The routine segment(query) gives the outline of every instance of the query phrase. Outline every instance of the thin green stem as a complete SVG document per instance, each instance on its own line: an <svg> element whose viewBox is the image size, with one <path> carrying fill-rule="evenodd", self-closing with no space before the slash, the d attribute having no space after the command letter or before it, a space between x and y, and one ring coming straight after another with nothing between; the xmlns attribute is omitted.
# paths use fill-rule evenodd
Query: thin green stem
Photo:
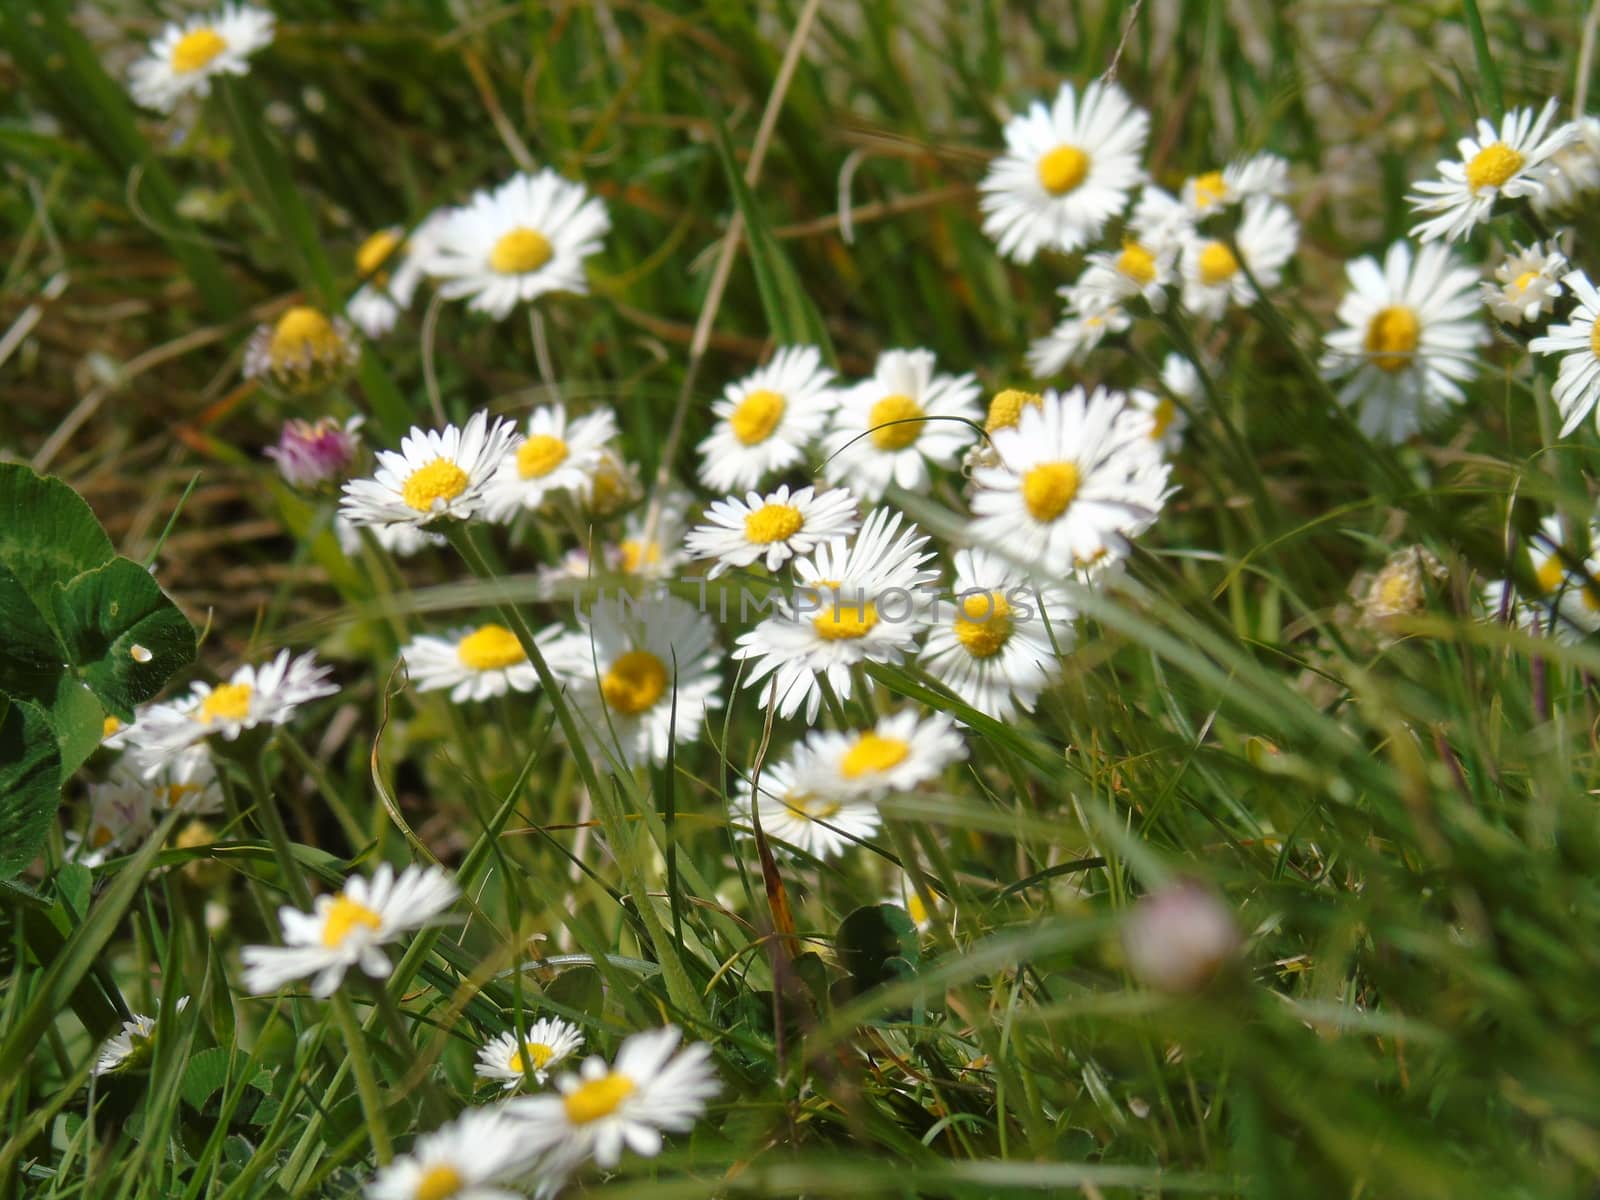
<svg viewBox="0 0 1600 1200"><path fill-rule="evenodd" d="M287 890L297 904L303 909L309 909L312 902L311 894L295 858L289 836L272 795L265 768L265 741L250 750L244 756L247 781L255 799L258 819L266 833L275 855Z"/></svg>
<svg viewBox="0 0 1600 1200"><path fill-rule="evenodd" d="M381 1097L363 1031L356 1017L349 998L341 991L336 991L331 999L332 1012L346 1041L350 1064L377 1161L381 1165L388 1163L393 1156Z"/></svg>
<svg viewBox="0 0 1600 1200"><path fill-rule="evenodd" d="M1504 116L1504 102L1499 72L1488 42L1477 0L1462 0L1463 14L1471 36L1479 73L1483 101L1493 119L1498 122Z"/></svg>

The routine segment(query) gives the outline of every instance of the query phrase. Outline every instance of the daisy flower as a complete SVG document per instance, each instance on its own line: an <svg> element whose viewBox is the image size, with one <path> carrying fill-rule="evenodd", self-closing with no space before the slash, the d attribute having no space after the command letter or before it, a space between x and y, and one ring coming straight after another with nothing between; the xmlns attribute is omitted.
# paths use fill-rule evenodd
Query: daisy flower
<svg viewBox="0 0 1600 1200"><path fill-rule="evenodd" d="M426 273L426 266L436 252L439 235L446 213L437 211L427 215L408 237L399 225L379 230L369 236L355 252L355 265L363 282L345 306L348 317L369 338L379 338L393 329L401 312L410 308L417 289Z"/></svg>
<svg viewBox="0 0 1600 1200"><path fill-rule="evenodd" d="M881 902L903 908L919 932L926 932L937 912L925 902L921 893L917 890L915 882L907 872L900 870L895 872L895 883Z"/></svg>
<svg viewBox="0 0 1600 1200"><path fill-rule="evenodd" d="M448 541L443 535L429 532L415 525L405 524L356 525L341 513L335 515L332 526L337 541L345 556L354 557L364 550L363 530L372 537L383 550L397 557L409 557L427 548L435 548L447 545Z"/></svg>
<svg viewBox="0 0 1600 1200"><path fill-rule="evenodd" d="M91 1073L96 1076L112 1073L143 1060L148 1054L156 1031L158 1018L136 1013L124 1022L118 1032L102 1045ZM190 998L182 995L173 1007L178 1014L185 1010Z"/></svg>
<svg viewBox="0 0 1600 1200"><path fill-rule="evenodd" d="M555 1081L559 1094L515 1098L504 1107L520 1124L524 1142L532 1152L545 1155L542 1166L560 1178L590 1159L606 1170L617 1165L625 1147L648 1157L660 1153L664 1132L687 1132L721 1088L710 1062L710 1046L698 1042L678 1050L681 1031L671 1026L635 1034L623 1041L611 1066L598 1056L586 1058L577 1074L564 1074Z"/></svg>
<svg viewBox="0 0 1600 1200"><path fill-rule="evenodd" d="M1563 419L1560 436L1565 437L1576 429L1600 399L1600 294L1581 269L1565 275L1563 283L1573 291L1577 302L1566 324L1553 324L1547 335L1532 339L1529 347L1535 354L1562 354L1553 394Z"/></svg>
<svg viewBox="0 0 1600 1200"><path fill-rule="evenodd" d="M532 693L538 686L538 677L515 633L499 624L489 623L479 626L454 629L444 636L419 635L402 648L401 657L418 692L449 688L451 702L481 701L511 692ZM557 624L535 635L542 653L548 653L565 631Z"/></svg>
<svg viewBox="0 0 1600 1200"><path fill-rule="evenodd" d="M625 767L665 761L670 745L691 743L698 738L707 708L721 707L717 666L721 658L711 620L688 602L666 593L637 597L618 593L601 596L582 618L582 629L565 635L551 651L551 666L569 681L568 696L588 737L617 756Z"/></svg>
<svg viewBox="0 0 1600 1200"><path fill-rule="evenodd" d="M564 491L586 500L603 453L618 432L614 414L606 407L569 421L563 404L538 407L530 416L526 436L500 462L485 491L484 511L491 520L508 521L524 510L537 510L553 494Z"/></svg>
<svg viewBox="0 0 1600 1200"><path fill-rule="evenodd" d="M1120 86L1099 81L1088 84L1080 98L1071 83L1063 84L1052 106L1035 101L1026 112L1011 119L1003 129L1007 150L995 160L981 184L984 233L994 240L1000 253L1018 263L1030 263L1043 248L1070 252L1098 238L1107 222L1124 210L1130 192L1143 178L1141 158L1149 127L1149 115L1133 106Z"/></svg>
<svg viewBox="0 0 1600 1200"><path fill-rule="evenodd" d="M208 97L213 79L223 75L244 75L248 72L247 58L272 43L275 17L269 12L247 4L228 4L214 14L192 16L181 23L170 23L150 46L148 56L134 64L129 75L133 100L145 107L170 114L184 96Z"/></svg>
<svg viewBox="0 0 1600 1200"><path fill-rule="evenodd" d="M1530 247L1517 246L1494 271L1494 279L1480 284L1482 299L1494 317L1513 326L1537 322L1554 310L1554 301L1564 293L1559 279L1566 270L1567 258L1553 243L1548 249L1541 243L1535 243Z"/></svg>
<svg viewBox="0 0 1600 1200"><path fill-rule="evenodd" d="M289 982L312 975L311 995L322 1000L333 993L350 967L358 965L370 978L385 979L393 967L382 947L397 940L403 934L433 922L458 897L458 889L449 874L437 867L407 866L397 877L389 863L380 863L369 880L352 875L338 894L318 896L311 914L286 906L278 910L285 946L245 946L240 954L244 969L244 987L251 993L271 992Z"/></svg>
<svg viewBox="0 0 1600 1200"><path fill-rule="evenodd" d="M1537 597L1522 597L1511 580L1492 581L1485 589L1486 604L1491 614L1507 613L1521 627L1540 634L1551 634L1561 644L1572 644L1600 629L1600 530L1592 522L1587 532L1591 554L1586 560L1569 545L1559 514L1551 514L1541 519L1539 529L1529 546L1532 568L1538 591ZM1580 573L1567 565L1569 561L1583 561L1584 570ZM1566 557L1560 551L1567 546Z"/></svg>
<svg viewBox="0 0 1600 1200"><path fill-rule="evenodd" d="M526 1172L532 1161L520 1125L503 1112L492 1108L470 1109L450 1123L418 1138L410 1151L381 1168L365 1190L369 1200L522 1200L526 1192L503 1183Z"/></svg>
<svg viewBox="0 0 1600 1200"><path fill-rule="evenodd" d="M1490 121L1479 118L1476 137L1462 138L1458 143L1459 161L1445 160L1438 162L1441 179L1418 182L1408 199L1414 212L1439 214L1416 224L1410 232L1424 242L1442 238L1453 241L1467 236L1475 226L1488 220L1497 198L1536 197L1557 169L1552 156L1575 138L1577 130L1570 124L1548 131L1558 105L1551 98L1536 117L1531 108L1517 108L1505 114L1498 132Z"/></svg>
<svg viewBox="0 0 1600 1200"><path fill-rule="evenodd" d="M608 566L620 573L637 578L657 580L670 578L688 558L684 543L687 525L685 514L695 501L689 494L675 488L669 490L655 507L653 530L649 506L631 513L625 522L621 542L607 549Z"/></svg>
<svg viewBox="0 0 1600 1200"><path fill-rule="evenodd" d="M1549 161L1555 169L1544 181L1543 189L1531 197L1532 208L1541 216L1568 212L1574 209L1582 199L1600 190L1600 117L1584 116L1570 124L1571 134L1566 143L1552 155Z"/></svg>
<svg viewBox="0 0 1600 1200"><path fill-rule="evenodd" d="M786 484L766 496L751 490L743 501L734 495L710 505L705 514L707 522L688 532L684 544L691 558L712 558L717 560L705 576L713 580L732 567L747 567L761 560L769 572L776 572L790 557L806 554L835 537L849 536L857 528L857 499L846 489L833 489L817 495L811 485L792 492Z"/></svg>
<svg viewBox="0 0 1600 1200"><path fill-rule="evenodd" d="M399 524L417 526L441 519L467 519L478 515L484 505L490 480L517 438L512 423L496 417L491 425L486 412L476 412L461 429L449 424L441 431L427 431L414 427L401 443L400 451L378 451L378 463L374 478L348 481L344 486L339 513L355 525L381 526Z"/></svg>
<svg viewBox="0 0 1600 1200"><path fill-rule="evenodd" d="M1056 326L1044 337L1033 342L1026 355L1030 373L1041 379L1057 375L1068 367L1083 362L1108 334L1120 334L1129 328L1132 320L1124 308L1116 305L1085 310L1079 307L1079 298L1075 289L1067 288L1059 292L1067 301L1066 312Z"/></svg>
<svg viewBox="0 0 1600 1200"><path fill-rule="evenodd" d="M923 565L933 556L923 550L929 539L897 512L880 508L869 515L853 542L837 537L808 557L794 560L794 572L801 585L792 597L776 600L778 611L741 636L733 657L752 663L743 686L761 688L761 702L775 701L779 715L787 719L804 705L807 721L815 723L821 702L821 682L824 678L842 700L851 696L851 668L861 662L898 663L915 655L917 637L926 622L926 599L916 594L937 577Z"/></svg>
<svg viewBox="0 0 1600 1200"><path fill-rule="evenodd" d="M258 326L246 345L243 367L245 378L261 380L290 396L307 396L340 382L360 358L360 348L354 338L351 324L342 317L330 318L314 307L298 305L286 309L275 322Z"/></svg>
<svg viewBox="0 0 1600 1200"><path fill-rule="evenodd" d="M604 204L579 185L546 168L535 174L519 173L491 191L478 191L465 206L446 213L425 266L428 273L444 281L438 291L447 299L469 298L469 308L503 320L517 305L551 292L587 293L584 260L598 251L611 225Z"/></svg>
<svg viewBox="0 0 1600 1200"><path fill-rule="evenodd" d="M191 816L209 815L221 811L223 799L214 761L206 744L197 744L163 758L154 764L154 770L146 774L151 764L137 751L132 752L112 772L111 779L140 779L149 790L153 809L179 808Z"/></svg>
<svg viewBox="0 0 1600 1200"><path fill-rule="evenodd" d="M727 387L722 397L711 406L715 422L711 433L698 445L700 481L714 491L729 493L756 488L766 476L801 464L808 444L821 436L835 402L832 392L834 377L814 347L788 347L778 350L769 363Z"/></svg>
<svg viewBox="0 0 1600 1200"><path fill-rule="evenodd" d="M1175 247L1181 248L1193 232L1195 221L1194 213L1181 200L1157 186L1147 184L1141 190L1129 218L1128 227L1136 240L1154 252Z"/></svg>
<svg viewBox="0 0 1600 1200"><path fill-rule="evenodd" d="M1184 247L1182 259L1183 287L1182 302L1185 309L1206 319L1220 320L1230 303L1245 307L1256 298L1245 268L1262 288L1273 288L1281 282L1284 267L1297 248L1299 231L1297 221L1286 206L1259 194L1246 200L1235 238L1237 251L1225 241L1192 234Z"/></svg>
<svg viewBox="0 0 1600 1200"><path fill-rule="evenodd" d="M1210 216L1227 206L1237 204L1252 196L1281 197L1288 191L1288 162L1281 157L1268 153L1260 153L1231 163L1221 170L1209 171L1187 179L1181 191L1181 202L1195 219Z"/></svg>
<svg viewBox="0 0 1600 1200"><path fill-rule="evenodd" d="M90 868L98 867L115 851L143 837L152 827L152 789L144 780L130 774L120 774L104 782L89 785L89 822L86 832L70 831L66 834L67 858Z"/></svg>
<svg viewBox="0 0 1600 1200"><path fill-rule="evenodd" d="M1060 674L1060 655L1070 650L1074 642L1073 611L1059 589L1044 587L1030 580L1026 573L1000 556L982 548L960 549L955 556L954 605L940 608L940 618L929 631L922 662L929 673L970 707L999 720L1009 720L1019 710L1032 712L1041 691Z"/></svg>
<svg viewBox="0 0 1600 1200"><path fill-rule="evenodd" d="M752 802L759 791L757 813L764 836L820 861L834 858L874 835L883 821L875 796L845 790L818 770L808 750L801 746L785 761L764 766L758 780L739 778L730 808L733 816L753 831Z"/></svg>
<svg viewBox="0 0 1600 1200"><path fill-rule="evenodd" d="M824 731L812 733L804 745L811 767L836 791L846 796L882 797L911 791L921 784L936 778L949 764L966 759L968 750L949 716L939 712L923 720L913 708L880 719L872 729L847 732Z"/></svg>
<svg viewBox="0 0 1600 1200"><path fill-rule="evenodd" d="M357 433L365 419L356 415L343 423L326 416L313 424L297 418L286 421L276 445L266 449L263 454L275 462L282 477L290 486L303 489L315 488L340 478L352 463L361 446Z"/></svg>
<svg viewBox="0 0 1600 1200"><path fill-rule="evenodd" d="M1427 419L1464 398L1460 384L1475 376L1474 354L1489 336L1478 318L1477 272L1456 259L1446 245L1426 245L1414 255L1408 242L1398 241L1390 247L1381 266L1371 255L1347 264L1349 287L1336 314L1344 327L1328 334L1321 367L1327 378L1345 380L1338 393L1342 404L1356 407L1359 425L1368 436L1397 443L1418 432Z"/></svg>
<svg viewBox="0 0 1600 1200"><path fill-rule="evenodd" d="M600 458L591 478L585 507L587 512L598 519L608 518L636 504L644 495L636 464L624 460L612 449L608 447L601 451Z"/></svg>
<svg viewBox="0 0 1600 1200"><path fill-rule="evenodd" d="M479 1052L475 1072L480 1079L500 1081L507 1092L521 1087L529 1073L538 1084L546 1083L551 1071L582 1047L583 1035L577 1026L557 1018L542 1018L527 1027L524 1038L519 1042L515 1032L506 1032L484 1045Z"/></svg>
<svg viewBox="0 0 1600 1200"><path fill-rule="evenodd" d="M1064 395L1046 391L1041 408L1024 407L1018 426L991 435L999 464L974 470L972 542L998 549L1018 562L1057 576L1126 551L1127 540L1150 526L1165 499L1169 469L1151 435L1151 419L1127 407L1121 393L1098 388L1087 394L1079 386Z"/></svg>
<svg viewBox="0 0 1600 1200"><path fill-rule="evenodd" d="M1120 305L1135 298L1143 299L1157 313L1165 307L1167 296L1166 289L1174 280L1178 245L1174 243L1147 245L1132 237L1127 237L1118 252L1100 251L1089 254L1087 267L1076 283L1062 293L1070 292L1074 307L1083 312L1091 312Z"/></svg>

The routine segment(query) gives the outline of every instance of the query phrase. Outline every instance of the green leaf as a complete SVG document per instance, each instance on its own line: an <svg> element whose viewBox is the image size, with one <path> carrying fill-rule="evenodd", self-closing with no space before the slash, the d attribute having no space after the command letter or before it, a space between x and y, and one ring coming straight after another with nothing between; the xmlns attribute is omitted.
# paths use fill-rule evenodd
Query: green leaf
<svg viewBox="0 0 1600 1200"><path fill-rule="evenodd" d="M88 909L92 883L92 872L80 863L69 862L62 865L55 877L56 890L67 910L76 923L80 924Z"/></svg>
<svg viewBox="0 0 1600 1200"><path fill-rule="evenodd" d="M919 959L919 938L914 922L905 910L891 904L879 904L855 909L841 923L836 938L836 952L840 963L850 975L858 991L910 974Z"/></svg>
<svg viewBox="0 0 1600 1200"><path fill-rule="evenodd" d="M61 778L61 758L53 735L41 709L26 703L10 702L0 720L0 880L15 877L33 861L44 841L59 802Z"/></svg>
<svg viewBox="0 0 1600 1200"><path fill-rule="evenodd" d="M98 747L103 739L105 713L101 703L83 682L63 672L59 677L57 690L47 713L61 759L61 779L64 784Z"/></svg>
<svg viewBox="0 0 1600 1200"><path fill-rule="evenodd" d="M0 691L13 698L47 706L53 703L66 654L55 632L15 572L0 562Z"/></svg>
<svg viewBox="0 0 1600 1200"><path fill-rule="evenodd" d="M565 970L545 988L544 998L553 1006L558 1006L568 1014L583 1014L597 1019L604 1014L604 989L600 973L592 967L582 966Z"/></svg>
<svg viewBox="0 0 1600 1200"><path fill-rule="evenodd" d="M0 463L0 564L8 568L42 613L49 612L51 587L102 565L114 558L115 550L90 507L68 485L52 477L41 477L22 464Z"/></svg>

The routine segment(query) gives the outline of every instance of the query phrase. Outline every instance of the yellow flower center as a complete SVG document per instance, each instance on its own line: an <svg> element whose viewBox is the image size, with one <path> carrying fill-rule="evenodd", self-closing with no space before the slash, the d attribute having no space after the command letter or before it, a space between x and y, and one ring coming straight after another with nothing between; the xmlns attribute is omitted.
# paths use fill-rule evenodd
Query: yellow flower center
<svg viewBox="0 0 1600 1200"><path fill-rule="evenodd" d="M878 623L875 603L871 601L854 601L836 593L832 593L824 598L824 609L813 618L813 625L817 635L827 641L842 640L855 640L866 636Z"/></svg>
<svg viewBox="0 0 1600 1200"><path fill-rule="evenodd" d="M926 922L928 918L927 908L921 897L915 890L911 890L906 898L905 909L915 925L920 926Z"/></svg>
<svg viewBox="0 0 1600 1200"><path fill-rule="evenodd" d="M105 847L113 840L114 834L108 827L102 824L97 824L92 828L89 841L92 847L98 849Z"/></svg>
<svg viewBox="0 0 1600 1200"><path fill-rule="evenodd" d="M1419 341L1420 325L1414 312L1406 306L1391 306L1380 310L1370 321L1363 345L1373 363L1386 372L1398 372L1409 366Z"/></svg>
<svg viewBox="0 0 1600 1200"><path fill-rule="evenodd" d="M464 1181L460 1173L452 1165L441 1163L428 1166L418 1179L413 1200L445 1200L458 1194L463 1187Z"/></svg>
<svg viewBox="0 0 1600 1200"><path fill-rule="evenodd" d="M275 324L269 346L269 356L274 367L279 369L303 364L310 360L338 358L342 341L333 324L317 309L306 306L294 306L285 311Z"/></svg>
<svg viewBox="0 0 1600 1200"><path fill-rule="evenodd" d="M1530 285L1541 276L1539 271L1525 271L1513 281L1512 288L1519 294L1525 292Z"/></svg>
<svg viewBox="0 0 1600 1200"><path fill-rule="evenodd" d="M1119 272L1142 287L1150 285L1156 279L1156 264L1152 253L1138 242L1130 240L1124 243L1123 248L1116 262L1116 267Z"/></svg>
<svg viewBox="0 0 1600 1200"><path fill-rule="evenodd" d="M171 67L178 75L200 70L227 49L227 42L217 31L209 27L201 27L184 35L173 48L171 55Z"/></svg>
<svg viewBox="0 0 1600 1200"><path fill-rule="evenodd" d="M863 733L840 762L840 773L847 779L857 779L864 775L886 771L904 761L910 753L910 744L900 739L883 737L873 732Z"/></svg>
<svg viewBox="0 0 1600 1200"><path fill-rule="evenodd" d="M564 1097L563 1103L567 1119L574 1125L587 1124L610 1115L637 1089L633 1080L624 1074L612 1072L600 1078L585 1082Z"/></svg>
<svg viewBox="0 0 1600 1200"><path fill-rule="evenodd" d="M1465 167L1465 179L1470 191L1475 193L1485 187L1501 187L1522 167L1524 160L1523 155L1504 143L1496 141L1477 152Z"/></svg>
<svg viewBox="0 0 1600 1200"><path fill-rule="evenodd" d="M649 709L657 703L667 689L668 672L661 660L646 650L634 650L625 653L616 659L600 681L601 692L605 701L613 710L628 715L637 715Z"/></svg>
<svg viewBox="0 0 1600 1200"><path fill-rule="evenodd" d="M999 652L1012 634L1011 609L1004 596L997 590L986 595L970 595L963 598L959 606L960 611L954 622L954 631L961 645L975 658L988 658Z"/></svg>
<svg viewBox="0 0 1600 1200"><path fill-rule="evenodd" d="M322 933L322 945L329 950L340 947L354 929L359 926L375 931L381 927L381 918L378 913L340 893L335 898L327 913Z"/></svg>
<svg viewBox="0 0 1600 1200"><path fill-rule="evenodd" d="M821 798L810 792L790 792L783 799L786 808L803 819L812 820L830 820L840 812L841 805L838 801Z"/></svg>
<svg viewBox="0 0 1600 1200"><path fill-rule="evenodd" d="M403 485L402 498L407 505L417 512L426 513L432 512L437 502L451 500L464 493L470 481L466 472L453 462L441 457L412 472Z"/></svg>
<svg viewBox="0 0 1600 1200"><path fill-rule="evenodd" d="M1542 592L1546 594L1553 593L1561 584L1565 576L1565 567L1559 556L1552 554L1544 559L1536 573L1537 582Z"/></svg>
<svg viewBox="0 0 1600 1200"><path fill-rule="evenodd" d="M745 531L748 540L757 544L768 544L786 540L802 529L804 520L799 510L793 505L769 503L746 516Z"/></svg>
<svg viewBox="0 0 1600 1200"><path fill-rule="evenodd" d="M528 228L518 226L500 237L491 251L490 266L494 272L504 275L519 275L536 271L547 263L552 256L552 245L541 233Z"/></svg>
<svg viewBox="0 0 1600 1200"><path fill-rule="evenodd" d="M1072 191L1082 184L1086 177L1090 166L1090 156L1078 147L1061 144L1041 157L1037 165L1038 178L1042 187L1053 196L1062 196Z"/></svg>
<svg viewBox="0 0 1600 1200"><path fill-rule="evenodd" d="M1021 491L1024 502L1030 514L1039 522L1050 522L1058 519L1073 501L1079 489L1081 478L1078 466L1069 460L1042 464L1029 470L1023 478Z"/></svg>
<svg viewBox="0 0 1600 1200"><path fill-rule="evenodd" d="M1424 598L1417 578L1412 570L1403 568L1386 573L1379 581L1377 607L1388 613L1399 613L1415 611L1421 608Z"/></svg>
<svg viewBox="0 0 1600 1200"><path fill-rule="evenodd" d="M1177 415L1177 407L1170 397L1161 397L1152 413L1152 427L1150 437L1154 440L1159 440L1164 437L1171 426Z"/></svg>
<svg viewBox="0 0 1600 1200"><path fill-rule="evenodd" d="M248 716L253 692L252 686L247 683L229 683L220 685L207 694L194 714L194 719L203 724L209 724L219 718L227 720L242 721Z"/></svg>
<svg viewBox="0 0 1600 1200"><path fill-rule="evenodd" d="M921 422L914 419L922 416L923 410L913 398L905 394L895 393L885 397L874 404L869 414L870 440L879 449L889 451L900 450L914 443L919 437L922 427Z"/></svg>
<svg viewBox="0 0 1600 1200"><path fill-rule="evenodd" d="M754 445L765 441L772 433L784 415L786 408L786 399L777 392L765 389L756 389L747 394L729 417L730 426L735 437L744 445Z"/></svg>
<svg viewBox="0 0 1600 1200"><path fill-rule="evenodd" d="M541 1070L546 1066L554 1055L554 1049L546 1044L529 1042L521 1049L513 1052L507 1064L509 1070L521 1074L528 1065L534 1070Z"/></svg>
<svg viewBox="0 0 1600 1200"><path fill-rule="evenodd" d="M1216 286L1229 280L1239 269L1238 260L1229 246L1219 241L1209 241L1200 253L1198 263L1200 276L1203 283L1209 286Z"/></svg>
<svg viewBox="0 0 1600 1200"><path fill-rule="evenodd" d="M636 539L623 540L619 547L622 559L622 570L628 574L638 574L643 567L656 565L660 562L661 550L657 541L644 542Z"/></svg>
<svg viewBox="0 0 1600 1200"><path fill-rule="evenodd" d="M1195 206L1202 210L1225 199L1228 190L1221 171L1211 170L1193 178Z"/></svg>
<svg viewBox="0 0 1600 1200"><path fill-rule="evenodd" d="M1591 348L1591 353L1600 359L1600 320L1596 320L1592 327L1590 340Z"/></svg>
<svg viewBox="0 0 1600 1200"><path fill-rule="evenodd" d="M368 237L356 252L355 261L358 272L363 278L369 278L380 287L387 285L387 273L379 270L394 254L401 245L401 237L391 230L381 230Z"/></svg>
<svg viewBox="0 0 1600 1200"><path fill-rule="evenodd" d="M202 785L194 783L176 783L157 787L153 790L155 797L170 808L175 808L187 797L202 790Z"/></svg>
<svg viewBox="0 0 1600 1200"><path fill-rule="evenodd" d="M477 671L499 670L526 661L526 655L520 642L510 630L497 624L491 623L484 625L462 639L457 646L457 654L461 663L468 668Z"/></svg>
<svg viewBox="0 0 1600 1200"><path fill-rule="evenodd" d="M568 458L569 448L563 439L548 435L541 434L528 437L517 450L516 460L519 473L523 479L541 478L551 473Z"/></svg>
<svg viewBox="0 0 1600 1200"><path fill-rule="evenodd" d="M102 739L107 738L115 734L123 727L123 723L115 716L108 715L103 719L102 734Z"/></svg>
<svg viewBox="0 0 1600 1200"><path fill-rule="evenodd" d="M995 395L991 402L985 424L986 431L991 432L1003 428L1012 428L1018 426L1023 406L1042 408L1043 399L1041 395L1014 389L1005 389Z"/></svg>

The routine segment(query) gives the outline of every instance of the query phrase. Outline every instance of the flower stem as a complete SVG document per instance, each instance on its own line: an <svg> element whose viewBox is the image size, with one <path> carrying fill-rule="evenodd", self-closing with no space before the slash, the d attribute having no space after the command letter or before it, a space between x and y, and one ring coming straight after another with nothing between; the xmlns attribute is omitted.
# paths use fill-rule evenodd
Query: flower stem
<svg viewBox="0 0 1600 1200"><path fill-rule="evenodd" d="M347 1044L350 1064L377 1161L381 1165L388 1163L393 1156L380 1093L365 1038L348 996L337 990L331 998L332 1011Z"/></svg>
<svg viewBox="0 0 1600 1200"><path fill-rule="evenodd" d="M244 763L248 785L255 799L258 820L266 833L275 855L287 890L297 905L308 910L311 905L311 894L294 854L287 830L273 798L265 767L265 741L244 755Z"/></svg>

